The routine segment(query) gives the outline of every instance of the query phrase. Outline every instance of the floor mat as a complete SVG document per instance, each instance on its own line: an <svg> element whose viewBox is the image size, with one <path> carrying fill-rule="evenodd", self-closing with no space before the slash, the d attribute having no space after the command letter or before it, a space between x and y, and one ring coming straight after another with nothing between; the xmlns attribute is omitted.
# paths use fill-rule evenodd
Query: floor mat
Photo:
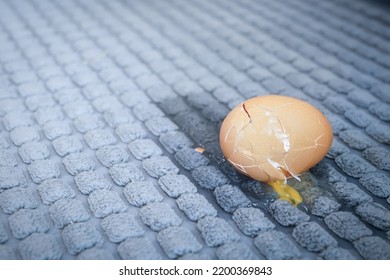
<svg viewBox="0 0 390 280"><path fill-rule="evenodd" d="M377 2L337 0L325 1L305 0L171 1L82 0L64 1L34 0L7 1L0 0L0 259L390 259L390 125L390 48L389 8ZM296 207L278 198L271 188L237 173L224 159L219 146L219 127L226 114L245 99L270 93L285 95L302 99L316 106L326 115L333 127L334 142L326 158L296 181L290 181L302 195L304 203Z"/></svg>

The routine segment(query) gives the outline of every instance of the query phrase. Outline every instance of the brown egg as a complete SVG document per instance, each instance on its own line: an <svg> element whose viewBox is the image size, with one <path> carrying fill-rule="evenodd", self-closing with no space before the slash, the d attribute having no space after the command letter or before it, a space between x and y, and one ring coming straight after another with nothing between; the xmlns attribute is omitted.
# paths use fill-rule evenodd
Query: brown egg
<svg viewBox="0 0 390 280"><path fill-rule="evenodd" d="M285 180L290 177L296 177L318 163L327 153L332 143L333 136L331 127L325 116L317 109L308 103L301 100L285 96L273 95L252 98L235 107L227 116L223 122L220 131L220 144L225 158L239 171L254 179L265 182L280 180Z"/></svg>

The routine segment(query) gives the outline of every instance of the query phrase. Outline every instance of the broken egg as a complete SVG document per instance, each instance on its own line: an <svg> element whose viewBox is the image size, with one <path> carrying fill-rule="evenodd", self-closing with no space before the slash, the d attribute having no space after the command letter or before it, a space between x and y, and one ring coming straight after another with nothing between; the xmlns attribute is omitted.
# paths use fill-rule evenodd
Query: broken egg
<svg viewBox="0 0 390 280"><path fill-rule="evenodd" d="M238 171L258 181L266 182L276 190L282 198L292 201L296 204L300 197L293 189L286 184L286 180L291 177L299 179L299 175L315 165L324 158L332 143L333 135L331 126L326 118L318 109L306 102L295 98L277 95L268 95L252 98L245 101L233 109L225 118L220 129L220 143L222 151L227 161L231 163Z"/></svg>

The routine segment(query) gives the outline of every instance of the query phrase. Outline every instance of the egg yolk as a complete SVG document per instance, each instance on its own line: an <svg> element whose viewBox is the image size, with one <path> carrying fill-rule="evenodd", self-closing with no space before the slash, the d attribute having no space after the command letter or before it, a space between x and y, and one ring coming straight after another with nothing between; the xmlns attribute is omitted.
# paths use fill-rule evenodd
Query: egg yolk
<svg viewBox="0 0 390 280"><path fill-rule="evenodd" d="M279 196L279 198L285 200L289 201L292 205L297 206L301 203L303 199L302 198L298 191L297 191L292 187L285 182L286 181L279 180L277 181L271 181L267 182L268 186L269 184Z"/></svg>

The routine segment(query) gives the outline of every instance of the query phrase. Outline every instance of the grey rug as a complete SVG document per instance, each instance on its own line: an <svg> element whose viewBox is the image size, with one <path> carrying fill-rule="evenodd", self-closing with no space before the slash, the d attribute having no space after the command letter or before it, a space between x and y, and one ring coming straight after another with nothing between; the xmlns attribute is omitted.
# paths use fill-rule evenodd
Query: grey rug
<svg viewBox="0 0 390 280"><path fill-rule="evenodd" d="M0 0L0 259L390 259L390 149L390 47L389 8L378 2L337 0L325 1L306 0L172 1L97 1ZM285 201L279 200L271 188L237 173L223 158L218 141L219 126L228 112L245 99L270 93L287 95L305 100L319 108L330 119L334 132L334 143L326 158L303 176L301 182L291 181L305 201L297 208Z"/></svg>

